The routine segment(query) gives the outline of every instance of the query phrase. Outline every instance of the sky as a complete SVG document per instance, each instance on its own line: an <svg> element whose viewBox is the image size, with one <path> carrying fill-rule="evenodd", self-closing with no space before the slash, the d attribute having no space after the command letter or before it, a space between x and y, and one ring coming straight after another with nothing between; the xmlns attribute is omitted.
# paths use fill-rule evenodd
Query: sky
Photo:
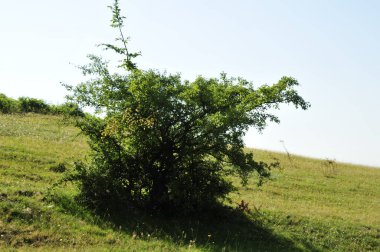
<svg viewBox="0 0 380 252"><path fill-rule="evenodd" d="M343 162L380 167L380 117L378 111L380 107L380 85L378 76L380 72L380 1L324 0L313 1L295 0L238 0L234 1L216 0L197 0L189 1L167 0L120 0L122 11L127 18L124 32L131 37L130 50L143 52L137 63L141 69L156 69L170 73L181 73L184 79L192 80L199 75L206 77L218 77L221 72L226 72L229 76L242 77L251 81L256 85L276 83L282 76L292 76L300 82L298 91L312 106L305 112L289 106L281 106L280 110L275 112L281 120L281 124L270 124L261 134L251 128L244 138L246 146L275 151L284 151L283 141L289 153L312 157L334 159ZM14 98L25 96L40 98L52 104L63 103L66 92L60 83L77 84L84 78L75 66L87 63L87 54L99 54L112 61L114 56L101 50L95 44L113 42L118 32L109 26L111 14L106 6L112 4L112 0L97 1L85 0L24 0L12 1L0 0L0 92Z"/></svg>

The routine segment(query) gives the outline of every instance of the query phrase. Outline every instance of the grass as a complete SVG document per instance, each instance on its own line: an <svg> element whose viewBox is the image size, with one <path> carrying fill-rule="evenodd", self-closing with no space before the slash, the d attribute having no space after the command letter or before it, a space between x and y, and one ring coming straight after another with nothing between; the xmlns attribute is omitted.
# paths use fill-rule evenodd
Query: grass
<svg viewBox="0 0 380 252"><path fill-rule="evenodd" d="M242 213L231 208L215 209L211 218L204 217L180 218L160 218L129 211L110 216L98 216L75 202L74 196L77 192L75 185L69 184L56 187L52 191L51 186L62 178L65 170L71 170L74 161L85 158L88 148L85 140L74 127L67 123L63 123L62 117L30 114L24 115L0 115L0 251L12 251L16 249L22 251L64 251L68 250L87 251L262 251L380 251L380 169L357 166L295 156L291 156L291 161L286 154L256 150L252 150L257 159L269 162L277 158L281 164L281 169L274 171L272 180L260 187L255 187L256 179L252 177L247 188L239 187L238 179L232 178L240 190L230 196L232 200L229 204L234 208L243 200L248 203L249 212Z"/></svg>

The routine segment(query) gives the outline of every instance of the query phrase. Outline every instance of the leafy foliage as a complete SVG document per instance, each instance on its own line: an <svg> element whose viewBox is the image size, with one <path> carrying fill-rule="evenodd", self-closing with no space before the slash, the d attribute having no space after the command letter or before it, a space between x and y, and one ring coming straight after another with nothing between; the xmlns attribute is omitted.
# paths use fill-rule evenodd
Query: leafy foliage
<svg viewBox="0 0 380 252"><path fill-rule="evenodd" d="M8 97L5 95L0 93L0 112L3 113L15 113L19 112L19 106L20 108L18 101Z"/></svg>
<svg viewBox="0 0 380 252"><path fill-rule="evenodd" d="M270 175L270 169L277 165L255 161L252 154L243 152L244 144L242 138L249 127L255 127L259 130L263 130L269 121L279 122L278 118L269 112L279 108L282 103L291 104L306 110L310 105L294 90L298 83L294 78L284 77L276 84L256 87L250 82L242 78L230 78L224 73L218 78L210 78L198 77L194 82L182 81L180 75L172 75L152 70L139 70L131 60L135 55L129 54L121 30L123 24L117 1L114 1L112 27L119 28L123 48L107 45L105 47L125 56L121 67L125 70L125 74L110 74L107 63L99 57L91 55L89 65L81 67L83 73L92 77L89 81L81 83L75 87L67 86L72 95L68 98L83 107L92 107L100 116L87 116L77 121L78 126L89 138L93 156L89 163L78 163L71 179L80 181L82 200L93 206L103 208L128 205L141 206L162 210L167 213L174 209L189 211L198 210L205 206L215 203L234 189L228 179L228 175L239 175L243 184L247 183L249 175L256 172L259 178L259 184Z"/></svg>
<svg viewBox="0 0 380 252"><path fill-rule="evenodd" d="M49 112L50 108L48 104L47 104L42 100L34 98L24 97L20 97L19 100L21 112L26 113L31 112L36 113L40 113L45 114Z"/></svg>
<svg viewBox="0 0 380 252"><path fill-rule="evenodd" d="M18 113L29 113L48 114L69 116L78 117L82 117L85 115L81 108L77 104L68 102L63 104L57 105L51 105L46 103L42 100L34 98L25 97L21 97L17 100L10 98L5 95L0 93L0 112L5 114Z"/></svg>
<svg viewBox="0 0 380 252"><path fill-rule="evenodd" d="M80 117L84 117L85 113L80 109L78 105L74 103L67 102L67 103L62 104L58 105L54 105L50 106L50 112L53 114L58 114L68 116Z"/></svg>
<svg viewBox="0 0 380 252"><path fill-rule="evenodd" d="M102 46L107 50L112 50L118 54L125 56L126 57L122 60L122 64L120 66L125 68L129 70L135 70L137 69L137 65L133 62L132 63L132 59L137 57L141 55L141 52L132 53L128 50L127 46L129 38L129 37L125 38L122 29L124 26L124 21L125 17L121 16L121 10L119 6L119 1L115 0L113 5L111 6L107 6L112 10L113 14L111 21L111 27L116 28L119 30L120 35L116 40L116 41L120 41L122 43L122 47L119 47L112 44L100 44L100 46Z"/></svg>

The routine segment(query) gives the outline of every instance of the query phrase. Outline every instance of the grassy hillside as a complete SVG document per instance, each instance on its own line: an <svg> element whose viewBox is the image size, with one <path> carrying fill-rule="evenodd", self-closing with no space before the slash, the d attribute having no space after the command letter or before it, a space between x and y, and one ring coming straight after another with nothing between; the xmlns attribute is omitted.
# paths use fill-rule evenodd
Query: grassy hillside
<svg viewBox="0 0 380 252"><path fill-rule="evenodd" d="M0 115L0 250L12 250L16 248L21 250L56 251L72 250L101 251L212 251L380 251L380 169L361 167L293 156L289 157L285 154L253 150L258 160L271 161L276 158L281 164L281 169L274 172L272 180L258 188L253 177L248 188L239 188L239 192L231 195L232 202L228 203L234 207L242 200L249 203L250 213L241 214L237 211L230 210L218 211L211 217L207 215L184 219L178 218L161 218L139 214L134 212L120 213L115 216L100 216L92 213L76 203L74 196L77 192L75 185L69 184L56 187L51 186L64 176L64 172L71 169L73 162L85 158L88 148L85 140L74 127L64 123L61 117L29 114L25 115Z"/></svg>

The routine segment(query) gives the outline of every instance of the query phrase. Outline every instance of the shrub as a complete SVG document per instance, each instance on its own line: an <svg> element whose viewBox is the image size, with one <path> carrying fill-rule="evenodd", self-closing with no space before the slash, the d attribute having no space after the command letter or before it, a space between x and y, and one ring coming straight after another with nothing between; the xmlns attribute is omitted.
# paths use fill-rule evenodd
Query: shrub
<svg viewBox="0 0 380 252"><path fill-rule="evenodd" d="M90 163L76 163L76 171L69 179L78 181L81 189L81 199L92 207L104 209L113 207L128 206L143 207L168 213L191 212L216 203L234 189L227 177L231 175L238 175L245 186L250 174L258 174L259 183L270 175L270 169L277 165L254 161L253 154L243 152L244 143L242 139L248 127L255 127L259 130L263 130L269 121L280 122L276 116L268 112L278 108L281 103L292 104L305 110L310 106L294 89L299 83L291 77L283 77L276 84L256 87L247 80L240 78L229 78L223 73L220 78L210 78L198 77L194 82L182 81L180 75L163 74L157 71L137 69L136 64L130 60L139 54L131 54L127 49L127 42L121 33L122 48L106 44L105 47L125 56L121 66L125 70L125 74L111 74L106 63L100 58L92 55L90 64L81 68L85 74L91 75L92 79L75 87L67 86L71 94L68 98L82 107L90 106L102 117L88 116L77 120L77 125L89 138L92 154ZM121 28L123 23L117 1L114 1L112 27Z"/></svg>
<svg viewBox="0 0 380 252"><path fill-rule="evenodd" d="M34 98L25 97L21 97L18 99L20 104L20 109L22 113L26 113L30 112L37 113L45 114L49 112L50 112L50 106L47 104L42 100Z"/></svg>
<svg viewBox="0 0 380 252"><path fill-rule="evenodd" d="M50 105L39 99L26 97L21 97L17 100L10 98L5 95L0 93L0 112L3 113L30 113L28 112L43 114L50 114L70 116L77 117L82 117L86 114L82 110L77 104L71 102L67 102L63 104L57 105Z"/></svg>
<svg viewBox="0 0 380 252"><path fill-rule="evenodd" d="M54 105L50 106L50 111L52 114L56 114L70 116L77 116L82 117L84 116L84 112L81 110L77 104L70 102L66 102L66 103L59 105Z"/></svg>
<svg viewBox="0 0 380 252"><path fill-rule="evenodd" d="M0 112L5 113L15 113L19 112L20 108L20 103L19 105L18 101L8 97L5 95L0 93Z"/></svg>

